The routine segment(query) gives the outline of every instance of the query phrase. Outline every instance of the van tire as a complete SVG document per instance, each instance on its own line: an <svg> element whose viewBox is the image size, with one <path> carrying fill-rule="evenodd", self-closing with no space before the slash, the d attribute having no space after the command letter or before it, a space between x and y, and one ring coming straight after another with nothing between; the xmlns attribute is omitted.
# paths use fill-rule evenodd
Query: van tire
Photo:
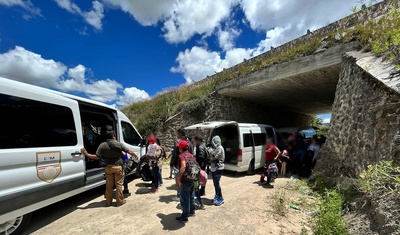
<svg viewBox="0 0 400 235"><path fill-rule="evenodd" d="M252 159L249 165L249 168L247 172L248 175L254 175L255 173L255 159Z"/></svg>
<svg viewBox="0 0 400 235"><path fill-rule="evenodd" d="M29 224L32 216L32 213L29 213L22 216L22 220L20 224L18 226L13 232L7 234L14 235L18 235L22 234ZM0 235L6 234L2 232L1 231Z"/></svg>

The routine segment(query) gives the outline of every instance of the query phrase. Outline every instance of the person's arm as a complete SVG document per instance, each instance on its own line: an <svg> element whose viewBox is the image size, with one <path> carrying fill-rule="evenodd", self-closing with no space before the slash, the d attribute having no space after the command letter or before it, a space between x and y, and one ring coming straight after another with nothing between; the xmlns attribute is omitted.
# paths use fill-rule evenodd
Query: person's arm
<svg viewBox="0 0 400 235"><path fill-rule="evenodd" d="M81 149L81 153L82 153L87 157L94 160L98 160L100 159L99 156L98 156L95 154L89 154L85 148L83 148Z"/></svg>
<svg viewBox="0 0 400 235"><path fill-rule="evenodd" d="M120 148L121 146L122 151L129 154L135 158L138 159L138 157L136 153L126 147L124 144L120 143Z"/></svg>
<svg viewBox="0 0 400 235"><path fill-rule="evenodd" d="M176 186L179 187L181 183L181 179L185 171L186 167L186 161L181 161L181 167L180 167L176 183Z"/></svg>
<svg viewBox="0 0 400 235"><path fill-rule="evenodd" d="M290 159L290 157L287 153L286 155L287 151L283 151L281 154L281 156L286 157L284 158Z"/></svg>
<svg viewBox="0 0 400 235"><path fill-rule="evenodd" d="M279 149L278 147L277 149L276 145L274 150L276 153L276 157L274 158L275 162L279 157L281 153Z"/></svg>

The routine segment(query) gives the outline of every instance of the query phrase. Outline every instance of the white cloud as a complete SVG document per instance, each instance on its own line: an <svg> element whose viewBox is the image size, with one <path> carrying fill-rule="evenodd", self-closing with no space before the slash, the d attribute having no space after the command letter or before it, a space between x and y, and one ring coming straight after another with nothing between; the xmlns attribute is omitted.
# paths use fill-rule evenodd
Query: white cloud
<svg viewBox="0 0 400 235"><path fill-rule="evenodd" d="M119 8L123 11L130 14L133 17L143 26L149 26L157 24L160 20L164 19L172 14L175 0L161 0L163 1L157 0L103 0L106 6L110 6L115 8Z"/></svg>
<svg viewBox="0 0 400 235"><path fill-rule="evenodd" d="M163 29L165 32L164 36L167 41L171 43L175 43L184 42L190 39L194 34L209 35L220 25L221 21L229 17L231 9L236 2L235 0L179 0L175 2L173 14L165 21Z"/></svg>
<svg viewBox="0 0 400 235"><path fill-rule="evenodd" d="M150 98L149 94L146 91L138 89L139 88L133 87L129 87L131 88L125 88L123 91L123 96L120 96L120 100L116 103L119 105L123 106L128 105L141 100L145 100Z"/></svg>
<svg viewBox="0 0 400 235"><path fill-rule="evenodd" d="M31 15L25 15L24 18L27 19L31 17L32 15L34 16L41 16L41 10L33 5L31 1L27 0L0 0L0 5L3 5L7 7L11 7L18 6L29 12Z"/></svg>
<svg viewBox="0 0 400 235"><path fill-rule="evenodd" d="M221 27L217 32L216 35L218 39L218 43L220 48L221 48L225 51L232 49L235 45L235 39L240 35L241 31L235 28L231 27L228 28L222 31Z"/></svg>
<svg viewBox="0 0 400 235"><path fill-rule="evenodd" d="M73 14L80 15L85 21L87 23L92 26L97 30L101 30L102 28L102 20L104 16L104 8L102 4L98 1L96 1L96 0L92 2L92 9L89 11L82 11L80 7L76 4L71 1L73 0L54 0L58 5L60 7L64 9Z"/></svg>
<svg viewBox="0 0 400 235"><path fill-rule="evenodd" d="M176 73L182 73L188 83L200 80L208 76L220 71L224 68L227 68L244 60L244 58L248 58L251 56L252 50L242 49L244 48L238 48L232 49L226 52L225 58L221 58L221 54L217 52L208 50L197 46L192 47L189 51L187 48L184 52L180 52L176 60L178 64L178 66L171 68L171 72Z"/></svg>
<svg viewBox="0 0 400 235"><path fill-rule="evenodd" d="M41 86L52 87L56 87L58 78L62 76L68 68L64 64L55 61L51 59L45 59L39 54L34 53L24 49L23 47L16 46L15 49L9 51L0 55L0 75L11 79L24 82Z"/></svg>
<svg viewBox="0 0 400 235"><path fill-rule="evenodd" d="M164 1L156 0L102 0L106 5L111 7L118 8L128 13L142 25L147 26L151 26L155 25L159 22L163 22L164 38L171 43L176 43L185 42L193 36L197 34L202 35L210 35L214 32L215 28L219 26L222 21L228 17L233 6L237 4L238 0L162 0Z"/></svg>
<svg viewBox="0 0 400 235"><path fill-rule="evenodd" d="M134 102L150 97L147 93L134 87L124 89L122 94L118 93L123 89L123 86L114 80L109 79L97 80L90 79L90 72L85 66L80 64L75 67L69 68L62 63L49 59L45 59L39 54L27 50L22 47L18 46L16 48L2 54L0 54L0 76L27 83L68 92L80 92L85 94L91 99L103 102L117 101L120 105Z"/></svg>

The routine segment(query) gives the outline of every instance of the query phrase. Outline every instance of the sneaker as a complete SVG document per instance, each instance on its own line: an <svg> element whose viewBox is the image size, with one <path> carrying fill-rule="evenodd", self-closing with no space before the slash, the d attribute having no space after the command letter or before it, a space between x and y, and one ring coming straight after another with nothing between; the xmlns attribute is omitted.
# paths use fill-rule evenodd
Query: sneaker
<svg viewBox="0 0 400 235"><path fill-rule="evenodd" d="M159 187L163 186L163 183L161 183L160 182Z"/></svg>
<svg viewBox="0 0 400 235"><path fill-rule="evenodd" d="M194 211L190 213L189 216L190 217L194 217L196 215L195 211Z"/></svg>
<svg viewBox="0 0 400 235"><path fill-rule="evenodd" d="M123 191L124 196L126 194L130 194L130 193L128 189L124 190Z"/></svg>
<svg viewBox="0 0 400 235"><path fill-rule="evenodd" d="M205 210L205 208L204 204L201 204L199 207L200 210Z"/></svg>
<svg viewBox="0 0 400 235"><path fill-rule="evenodd" d="M218 197L219 196L215 195L213 200L213 204L215 204L218 198Z"/></svg>
<svg viewBox="0 0 400 235"><path fill-rule="evenodd" d="M184 223L188 222L188 218L176 217L176 221L181 222L179 223Z"/></svg>
<svg viewBox="0 0 400 235"><path fill-rule="evenodd" d="M172 200L175 201L179 202L180 201L180 197L176 196L177 197L173 197Z"/></svg>
<svg viewBox="0 0 400 235"><path fill-rule="evenodd" d="M173 179L173 178L171 176L166 179L171 180Z"/></svg>
<svg viewBox="0 0 400 235"><path fill-rule="evenodd" d="M126 204L126 200L123 200L122 203L117 205L117 207L119 207L125 204Z"/></svg>
<svg viewBox="0 0 400 235"><path fill-rule="evenodd" d="M217 199L217 200L214 204L217 206L219 206L223 204L224 203L224 199L222 198L221 198Z"/></svg>

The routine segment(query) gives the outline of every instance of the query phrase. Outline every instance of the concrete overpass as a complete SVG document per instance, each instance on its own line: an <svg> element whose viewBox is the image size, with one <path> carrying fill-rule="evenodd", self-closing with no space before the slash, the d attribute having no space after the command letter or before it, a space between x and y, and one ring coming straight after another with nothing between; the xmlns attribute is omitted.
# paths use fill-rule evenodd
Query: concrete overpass
<svg viewBox="0 0 400 235"><path fill-rule="evenodd" d="M354 44L350 43L343 45L339 45L322 51L296 60L281 64L274 65L253 73L240 77L226 81L217 86L217 90L220 95L238 99L253 103L264 105L270 107L276 107L290 111L309 115L323 113L330 113L335 96L336 87L338 82L342 59L344 54L349 51L354 50Z"/></svg>

